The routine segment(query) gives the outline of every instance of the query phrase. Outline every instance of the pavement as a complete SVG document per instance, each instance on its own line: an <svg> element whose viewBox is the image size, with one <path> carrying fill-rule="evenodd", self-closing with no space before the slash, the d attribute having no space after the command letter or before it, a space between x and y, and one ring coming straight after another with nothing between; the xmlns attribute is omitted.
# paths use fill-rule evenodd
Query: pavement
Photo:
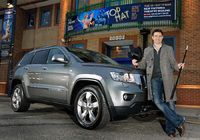
<svg viewBox="0 0 200 140"><path fill-rule="evenodd" d="M200 124L200 106L184 105L176 105L176 112L182 116L184 116L186 120L187 123L196 123Z"/></svg>
<svg viewBox="0 0 200 140"><path fill-rule="evenodd" d="M176 105L176 110L177 114L181 115L181 116L185 117L187 123L195 123L200 124L200 106L184 105ZM10 96L9 98L7 94L0 94L0 102L10 102Z"/></svg>

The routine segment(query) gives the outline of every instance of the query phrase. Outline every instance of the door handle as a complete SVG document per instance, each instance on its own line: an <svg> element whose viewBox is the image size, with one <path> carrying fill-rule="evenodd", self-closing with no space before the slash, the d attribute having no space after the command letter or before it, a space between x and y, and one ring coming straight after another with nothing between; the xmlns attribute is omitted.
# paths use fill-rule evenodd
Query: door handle
<svg viewBox="0 0 200 140"><path fill-rule="evenodd" d="M42 67L43 70L47 70L49 68L45 67Z"/></svg>
<svg viewBox="0 0 200 140"><path fill-rule="evenodd" d="M29 68L28 67L24 67L25 70L29 70Z"/></svg>

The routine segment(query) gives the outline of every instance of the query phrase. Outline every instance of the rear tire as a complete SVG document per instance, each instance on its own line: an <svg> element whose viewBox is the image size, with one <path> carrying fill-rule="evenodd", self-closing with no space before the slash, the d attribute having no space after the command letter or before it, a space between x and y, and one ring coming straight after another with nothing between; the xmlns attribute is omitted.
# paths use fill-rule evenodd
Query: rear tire
<svg viewBox="0 0 200 140"><path fill-rule="evenodd" d="M78 93L75 98L74 103L74 112L75 118L78 124L82 127L86 129L90 129L101 128L105 126L109 123L110 119L110 116L105 99L103 94L99 87L94 85L88 85L90 86L83 87Z"/></svg>
<svg viewBox="0 0 200 140"><path fill-rule="evenodd" d="M17 84L19 85L16 85L12 91L11 102L13 111L18 112L24 112L28 110L30 106L30 104L27 100L24 93L23 88L21 84Z"/></svg>

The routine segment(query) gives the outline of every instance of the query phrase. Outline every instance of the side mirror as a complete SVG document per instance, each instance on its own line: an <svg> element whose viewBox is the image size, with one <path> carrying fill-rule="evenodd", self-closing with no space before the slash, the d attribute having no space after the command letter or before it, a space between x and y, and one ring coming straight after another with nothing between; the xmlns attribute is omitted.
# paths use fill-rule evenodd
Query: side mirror
<svg viewBox="0 0 200 140"><path fill-rule="evenodd" d="M64 59L64 55L62 54L55 54L54 56L53 54L52 61L53 62L57 62L67 64L69 62Z"/></svg>
<svg viewBox="0 0 200 140"><path fill-rule="evenodd" d="M128 57L134 59L138 60L139 61L142 59L143 55L141 47L138 46L137 48L131 47L133 46L128 47L130 48L130 52L128 52Z"/></svg>

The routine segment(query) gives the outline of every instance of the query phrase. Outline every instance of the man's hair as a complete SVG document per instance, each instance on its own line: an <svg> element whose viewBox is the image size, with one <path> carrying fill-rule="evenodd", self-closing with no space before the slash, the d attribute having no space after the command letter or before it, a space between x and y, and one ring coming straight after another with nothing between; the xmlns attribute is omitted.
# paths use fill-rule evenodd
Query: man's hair
<svg viewBox="0 0 200 140"><path fill-rule="evenodd" d="M162 35L163 37L163 33L162 30L158 29L156 29L152 32L152 36L153 36L155 32L160 32Z"/></svg>

